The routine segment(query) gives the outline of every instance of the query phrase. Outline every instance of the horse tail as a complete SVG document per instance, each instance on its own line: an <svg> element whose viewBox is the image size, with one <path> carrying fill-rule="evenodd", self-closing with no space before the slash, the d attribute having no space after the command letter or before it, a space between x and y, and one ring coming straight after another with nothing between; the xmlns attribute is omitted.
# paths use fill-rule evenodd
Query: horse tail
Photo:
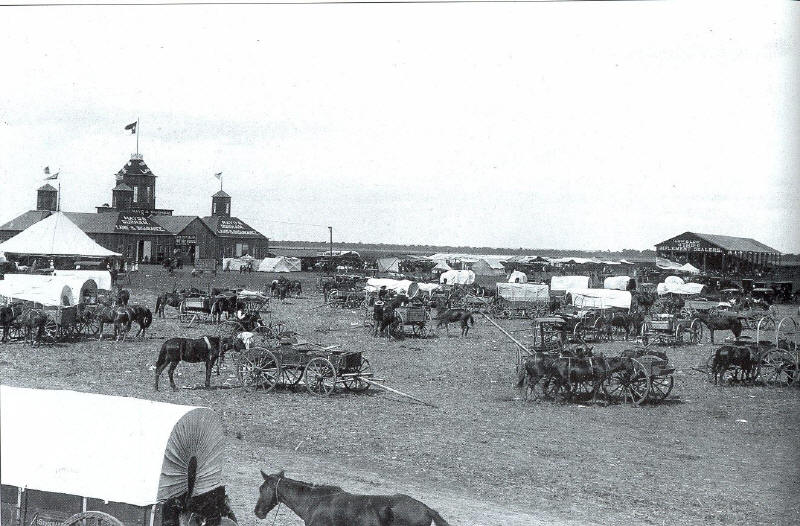
<svg viewBox="0 0 800 526"><path fill-rule="evenodd" d="M517 379L516 388L524 388L525 384L528 377L527 367L523 365L519 370Z"/></svg>
<svg viewBox="0 0 800 526"><path fill-rule="evenodd" d="M437 526L450 526L448 522L444 520L438 512L432 508L428 508L428 513L429 519L433 520L434 524Z"/></svg>
<svg viewBox="0 0 800 526"><path fill-rule="evenodd" d="M472 313L468 313L467 315L467 319L472 327L475 324L474 319Z"/></svg>

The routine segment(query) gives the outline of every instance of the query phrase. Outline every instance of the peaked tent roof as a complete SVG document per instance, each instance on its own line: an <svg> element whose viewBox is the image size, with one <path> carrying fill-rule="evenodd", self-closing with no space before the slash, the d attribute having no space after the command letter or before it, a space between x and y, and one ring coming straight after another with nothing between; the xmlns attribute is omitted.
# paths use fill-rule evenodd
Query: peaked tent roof
<svg viewBox="0 0 800 526"><path fill-rule="evenodd" d="M44 219L32 225L0 245L0 252L35 255L99 257L119 256L119 254L106 249L98 244L90 238L72 221L63 212L57 212Z"/></svg>

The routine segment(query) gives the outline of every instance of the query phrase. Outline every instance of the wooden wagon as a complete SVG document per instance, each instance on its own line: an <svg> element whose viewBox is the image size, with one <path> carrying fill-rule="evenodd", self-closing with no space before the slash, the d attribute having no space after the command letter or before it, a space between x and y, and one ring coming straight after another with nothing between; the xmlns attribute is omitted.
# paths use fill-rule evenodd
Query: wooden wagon
<svg viewBox="0 0 800 526"><path fill-rule="evenodd" d="M310 393L320 396L329 396L339 385L349 391L360 392L369 388L373 374L370 363L360 352L339 350L334 346L324 346L309 342L300 342L293 338L286 338L278 345L270 347L254 347L239 353L236 366L236 375L243 388L250 389L259 389L270 391L280 384L286 387L295 387L303 383Z"/></svg>
<svg viewBox="0 0 800 526"><path fill-rule="evenodd" d="M545 317L549 311L550 298L549 287L544 284L518 283L496 283L496 295L491 307L492 314L498 317L509 318L524 318Z"/></svg>
<svg viewBox="0 0 800 526"><path fill-rule="evenodd" d="M138 399L59 390L42 390L0 386L0 448L3 460L0 472L0 507L3 526L71 526L76 525L157 526L168 518L177 519L176 499L189 503L190 509L210 499L224 500L222 469L223 430L218 418L211 409L168 404ZM86 427L89 420L102 423L100 428ZM47 430L57 430L57 439Z"/></svg>
<svg viewBox="0 0 800 526"><path fill-rule="evenodd" d="M673 345L696 344L701 342L704 332L703 322L695 318L688 317L684 318L679 315L667 314L656 314L646 318L642 324L641 335L642 343L646 346L654 343Z"/></svg>

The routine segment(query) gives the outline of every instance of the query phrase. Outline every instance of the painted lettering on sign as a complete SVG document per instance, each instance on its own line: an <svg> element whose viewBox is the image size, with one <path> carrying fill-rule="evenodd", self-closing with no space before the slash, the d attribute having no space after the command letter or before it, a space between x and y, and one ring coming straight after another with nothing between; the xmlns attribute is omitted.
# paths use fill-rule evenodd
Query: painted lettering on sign
<svg viewBox="0 0 800 526"><path fill-rule="evenodd" d="M50 511L44 512L40 511L35 514L29 523L30 526L61 526L68 517L68 515L60 512Z"/></svg>
<svg viewBox="0 0 800 526"><path fill-rule="evenodd" d="M176 245L187 245L196 243L196 235L176 235Z"/></svg>
<svg viewBox="0 0 800 526"><path fill-rule="evenodd" d="M154 223L146 217L142 216L126 215L120 215L115 226L115 231L120 232L146 232L165 233L164 228Z"/></svg>
<svg viewBox="0 0 800 526"><path fill-rule="evenodd" d="M229 219L221 219L218 226L218 234L224 235L253 236L259 236L259 233L255 231L240 221Z"/></svg>

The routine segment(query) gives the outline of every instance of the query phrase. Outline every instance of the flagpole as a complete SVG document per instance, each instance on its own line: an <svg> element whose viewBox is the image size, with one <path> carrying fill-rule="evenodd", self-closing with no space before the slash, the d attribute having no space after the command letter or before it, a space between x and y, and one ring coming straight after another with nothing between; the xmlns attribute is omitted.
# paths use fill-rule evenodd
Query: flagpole
<svg viewBox="0 0 800 526"><path fill-rule="evenodd" d="M139 122L139 118L137 115L136 134L136 152L138 156L139 150L139 132L140 126Z"/></svg>
<svg viewBox="0 0 800 526"><path fill-rule="evenodd" d="M60 211L61 194L61 190L60 179L58 182L58 188L57 207L57 211Z"/></svg>

